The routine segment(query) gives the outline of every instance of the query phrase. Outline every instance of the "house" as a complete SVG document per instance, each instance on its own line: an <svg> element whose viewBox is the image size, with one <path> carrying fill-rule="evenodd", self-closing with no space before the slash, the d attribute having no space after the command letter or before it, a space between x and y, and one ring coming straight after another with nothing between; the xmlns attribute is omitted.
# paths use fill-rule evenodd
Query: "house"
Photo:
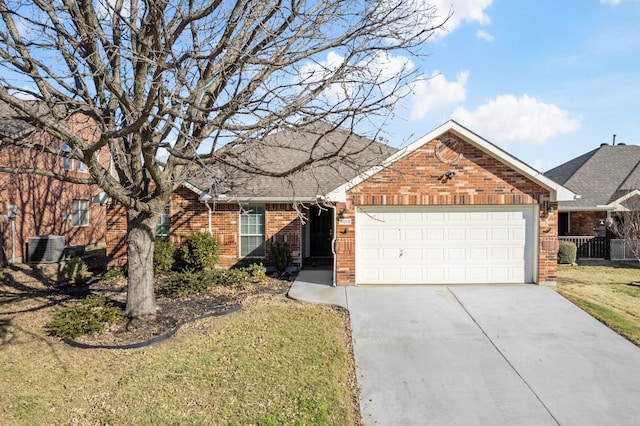
<svg viewBox="0 0 640 426"><path fill-rule="evenodd" d="M168 208L170 238L176 242L194 230L210 231L221 243L220 265L231 266L247 258L268 256L269 242L282 241L289 245L293 262L304 265L306 258L326 257L332 259L335 284L555 283L557 268L557 203L573 199L575 194L454 121L449 121L403 149L397 150L338 129L323 137L324 131L285 129L274 137L257 142L257 148L239 153L247 162L258 161L261 166L286 167L284 163L296 164L298 154L308 159L310 149L318 151L318 163L287 178L257 177L222 167L206 171L189 180L172 198ZM330 151L325 147L343 146L345 138L349 141L339 158L323 161L321 153Z"/></svg>
<svg viewBox="0 0 640 426"><path fill-rule="evenodd" d="M0 258L1 262L57 261L66 246L93 246L104 245L106 232L106 207L92 201L101 191L96 185L82 185L59 181L54 178L32 174L16 174L0 173ZM37 143L63 151L67 148L63 141L56 140L35 128L5 104L0 102L0 166L34 168L52 171L74 177L87 177L88 173L83 163L57 155L18 148L5 141L10 138L28 138L29 142ZM80 115L75 115L70 119L74 126L91 127L89 119ZM107 165L110 161L107 149L99 153L100 161Z"/></svg>
<svg viewBox="0 0 640 426"><path fill-rule="evenodd" d="M577 200L559 202L559 235L605 236L607 219L612 217L613 212L625 209L624 205L629 202L629 196L639 195L640 185L640 146L620 144L615 145L603 144L600 147L554 168L545 173L546 176L581 196Z"/></svg>
<svg viewBox="0 0 640 426"><path fill-rule="evenodd" d="M611 236L608 229L618 212L637 209L640 193L640 146L621 144L610 144L603 143L600 147L556 167L545 173L546 176L581 196L573 201L563 201L558 204L559 214L558 232L560 237L578 244L578 257L610 258L609 240Z"/></svg>

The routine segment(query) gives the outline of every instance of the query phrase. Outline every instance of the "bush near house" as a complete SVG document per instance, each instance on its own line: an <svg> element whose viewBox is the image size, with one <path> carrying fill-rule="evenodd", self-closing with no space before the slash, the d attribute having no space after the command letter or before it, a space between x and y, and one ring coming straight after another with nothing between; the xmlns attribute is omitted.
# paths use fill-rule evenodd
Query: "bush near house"
<svg viewBox="0 0 640 426"><path fill-rule="evenodd" d="M89 296L80 303L60 309L55 315L48 327L51 334L63 339L73 339L86 334L102 333L106 323L116 322L120 320L124 317L124 312L101 296Z"/></svg>
<svg viewBox="0 0 640 426"><path fill-rule="evenodd" d="M153 260L154 272L156 275L168 272L172 269L175 261L175 248L169 240L161 238L155 239L154 250L154 255Z"/></svg>
<svg viewBox="0 0 640 426"><path fill-rule="evenodd" d="M75 285L80 285L84 284L87 280L88 269L86 264L82 258L78 257L73 257L65 266L65 274L68 279L72 280Z"/></svg>
<svg viewBox="0 0 640 426"><path fill-rule="evenodd" d="M162 289L165 294L172 297L183 297L201 292L211 287L219 286L231 288L240 290L245 288L250 282L252 278L249 272L243 269L225 269L203 270L196 271L187 269L179 272L174 272L170 274Z"/></svg>
<svg viewBox="0 0 640 426"><path fill-rule="evenodd" d="M219 245L218 241L207 232L196 232L187 237L183 243L180 250L180 257L185 266L185 269L198 270L209 269L213 269L218 261Z"/></svg>
<svg viewBox="0 0 640 426"><path fill-rule="evenodd" d="M559 245L558 258L558 264L575 264L577 257L577 248L575 243L567 241L561 241Z"/></svg>

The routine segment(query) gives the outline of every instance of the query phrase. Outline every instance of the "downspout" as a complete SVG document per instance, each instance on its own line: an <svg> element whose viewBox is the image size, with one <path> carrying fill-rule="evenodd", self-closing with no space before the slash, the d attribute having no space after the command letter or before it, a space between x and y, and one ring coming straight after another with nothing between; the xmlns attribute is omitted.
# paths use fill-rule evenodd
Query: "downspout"
<svg viewBox="0 0 640 426"><path fill-rule="evenodd" d="M209 203L208 201L204 201L204 203L207 207L208 211L208 231L211 236L213 236L212 229L212 208Z"/></svg>
<svg viewBox="0 0 640 426"><path fill-rule="evenodd" d="M12 229L11 227L12 235L12 258L11 263L14 264L15 264L15 218L13 218L11 219ZM24 255L23 258L24 260Z"/></svg>
<svg viewBox="0 0 640 426"><path fill-rule="evenodd" d="M337 231L336 222L337 216L337 212L335 204L331 204L330 207L333 212L332 219L332 226L331 230L332 234L332 240L331 247L333 260L332 277L332 286L336 288L337 282L337 258L336 251Z"/></svg>

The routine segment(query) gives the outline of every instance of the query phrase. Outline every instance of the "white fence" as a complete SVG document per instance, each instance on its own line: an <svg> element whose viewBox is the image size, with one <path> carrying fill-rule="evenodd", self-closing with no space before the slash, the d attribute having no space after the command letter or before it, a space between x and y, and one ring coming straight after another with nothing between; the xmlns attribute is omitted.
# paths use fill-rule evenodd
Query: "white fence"
<svg viewBox="0 0 640 426"><path fill-rule="evenodd" d="M624 239L612 239L610 242L610 252L611 260L637 260L628 245Z"/></svg>

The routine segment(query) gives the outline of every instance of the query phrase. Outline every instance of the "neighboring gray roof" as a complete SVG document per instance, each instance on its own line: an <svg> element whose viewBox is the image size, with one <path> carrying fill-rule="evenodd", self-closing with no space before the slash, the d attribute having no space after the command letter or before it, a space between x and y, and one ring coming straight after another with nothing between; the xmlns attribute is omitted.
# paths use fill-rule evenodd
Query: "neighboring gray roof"
<svg viewBox="0 0 640 426"><path fill-rule="evenodd" d="M602 145L601 147L585 154L546 172L545 175L576 193L582 197L572 202L561 202L559 207L563 210L601 208L619 199L626 194L640 188L640 146L634 145Z"/></svg>
<svg viewBox="0 0 640 426"><path fill-rule="evenodd" d="M2 101L0 101L0 136L5 137L15 137L21 134L25 131L34 129L35 128L22 117L12 109L11 109L9 105Z"/></svg>
<svg viewBox="0 0 640 426"><path fill-rule="evenodd" d="M312 159L312 164L288 176L282 177L271 177L242 171L232 165L219 164L202 170L195 176L187 180L189 184L206 194L221 200L271 199L278 200L314 201L318 195L324 195L363 172L379 164L397 150L391 147L354 134L342 128L335 128L324 122L313 122L281 130L260 140L253 140L235 147L224 147L218 151L218 156L236 164L247 165L277 173L283 173ZM339 152L334 157L329 154Z"/></svg>

